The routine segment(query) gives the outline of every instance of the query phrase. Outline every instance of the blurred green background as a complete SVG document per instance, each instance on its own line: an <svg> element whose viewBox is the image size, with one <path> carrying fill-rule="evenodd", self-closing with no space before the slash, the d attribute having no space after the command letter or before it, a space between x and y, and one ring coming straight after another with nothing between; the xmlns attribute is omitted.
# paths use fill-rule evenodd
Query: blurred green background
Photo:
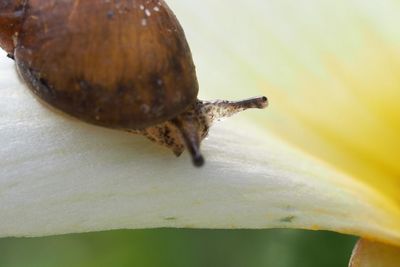
<svg viewBox="0 0 400 267"><path fill-rule="evenodd" d="M39 238L8 238L0 239L0 267L111 267L153 266L172 267L203 267L207 266L252 267L260 266L277 267L310 267L314 266L333 267L347 266L356 238L329 232L316 232L296 230L206 230L156 229L154 230L126 230L95 233L79 234Z"/></svg>

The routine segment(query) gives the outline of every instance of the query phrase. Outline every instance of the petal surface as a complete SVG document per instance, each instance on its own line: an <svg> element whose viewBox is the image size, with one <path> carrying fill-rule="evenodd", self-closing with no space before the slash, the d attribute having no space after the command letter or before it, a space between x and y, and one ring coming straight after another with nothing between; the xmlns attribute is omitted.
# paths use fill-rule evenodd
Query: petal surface
<svg viewBox="0 0 400 267"><path fill-rule="evenodd" d="M293 148L250 120L255 111L228 120L212 129L209 139L204 142L203 150L207 159L206 167L199 169L193 168L186 153L180 158L176 158L168 151L139 136L89 125L55 112L42 105L18 79L15 73L12 61L2 56L0 60L0 204L0 236L36 236L126 228L181 227L206 228L261 228L284 227L333 230L346 233L377 236L394 243L400 243L395 210L390 210L385 199L368 187Z"/></svg>

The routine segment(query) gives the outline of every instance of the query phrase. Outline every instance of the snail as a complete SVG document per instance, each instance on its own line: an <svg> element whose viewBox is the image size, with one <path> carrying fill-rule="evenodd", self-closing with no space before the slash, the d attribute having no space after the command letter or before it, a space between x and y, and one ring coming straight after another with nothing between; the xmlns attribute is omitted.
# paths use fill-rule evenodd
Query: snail
<svg viewBox="0 0 400 267"><path fill-rule="evenodd" d="M194 165L201 166L205 163L200 150L200 143L208 134L211 124L216 120L250 108L265 108L268 103L267 97L257 97L240 101L202 101L197 99L199 87L191 52L183 30L175 15L163 0L0 0L0 45L16 63L17 71L35 95L51 106L83 121L93 124L143 135L149 139L170 149L178 156L186 149L190 152Z"/></svg>

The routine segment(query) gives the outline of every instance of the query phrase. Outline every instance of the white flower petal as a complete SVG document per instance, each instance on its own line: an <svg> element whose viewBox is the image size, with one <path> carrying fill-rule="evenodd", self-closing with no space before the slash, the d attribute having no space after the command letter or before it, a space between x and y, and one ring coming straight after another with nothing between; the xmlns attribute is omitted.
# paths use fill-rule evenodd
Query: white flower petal
<svg viewBox="0 0 400 267"><path fill-rule="evenodd" d="M373 234L400 244L400 234L394 226L392 211L374 192L343 175L291 148L267 132L238 117L226 121L216 126L202 147L207 159L206 167L200 169L194 168L186 154L177 159L168 151L139 136L89 125L64 116L43 106L17 78L11 61L0 55L0 236L35 236L125 228L180 227L215 228L254 228L287 227L315 229L321 228L359 234ZM246 113L250 116L259 111Z"/></svg>

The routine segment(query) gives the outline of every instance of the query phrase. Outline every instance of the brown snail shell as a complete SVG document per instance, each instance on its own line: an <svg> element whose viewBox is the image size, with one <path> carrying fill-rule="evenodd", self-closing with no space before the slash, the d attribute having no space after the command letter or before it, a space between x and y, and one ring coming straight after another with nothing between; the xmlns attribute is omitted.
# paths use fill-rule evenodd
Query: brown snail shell
<svg viewBox="0 0 400 267"><path fill-rule="evenodd" d="M192 56L183 31L177 19L163 0L122 0L116 1L86 0L36 0L14 1L0 0L0 44L16 62L19 72L34 93L52 106L86 122L112 128L122 129L145 135L152 140L171 148L177 155L181 154L186 145L189 149L196 165L203 165L203 159L199 151L200 141L207 135L209 126L217 114L227 116L244 109L252 107L262 108L266 106L266 98L260 98L238 102L225 102L207 103L197 100L198 85Z"/></svg>
<svg viewBox="0 0 400 267"><path fill-rule="evenodd" d="M8 53L12 56L15 45L14 47L15 34L20 31L20 28L22 24L23 19L25 15L24 9L26 0L0 0L0 47L4 49Z"/></svg>
<svg viewBox="0 0 400 267"><path fill-rule="evenodd" d="M189 48L180 25L168 7L158 0L148 1L106 1L65 1L31 0L29 5L25 10L25 18L16 45L14 55L20 73L28 80L37 84L33 89L40 97L53 106L69 114L91 123L103 125L108 127L128 129L140 129L163 122L180 114L197 99L198 87L194 66Z"/></svg>

